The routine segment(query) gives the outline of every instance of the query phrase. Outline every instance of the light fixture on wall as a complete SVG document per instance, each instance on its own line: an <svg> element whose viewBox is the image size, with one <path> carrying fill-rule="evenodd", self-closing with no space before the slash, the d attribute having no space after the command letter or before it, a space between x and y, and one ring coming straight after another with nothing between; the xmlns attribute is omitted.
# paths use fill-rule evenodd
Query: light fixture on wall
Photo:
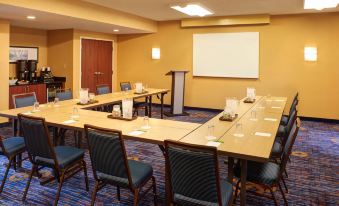
<svg viewBox="0 0 339 206"><path fill-rule="evenodd" d="M197 4L188 4L183 6L181 5L172 5L171 8L188 15L191 16L198 16L203 17L208 15L212 15L214 13L209 10L201 5Z"/></svg>
<svg viewBox="0 0 339 206"><path fill-rule="evenodd" d="M305 47L304 50L304 60L307 61L317 61L317 47Z"/></svg>
<svg viewBox="0 0 339 206"><path fill-rule="evenodd" d="M160 48L152 48L152 59L160 59Z"/></svg>
<svg viewBox="0 0 339 206"><path fill-rule="evenodd" d="M113 31L115 32L119 32L119 29L114 29Z"/></svg>
<svg viewBox="0 0 339 206"><path fill-rule="evenodd" d="M304 0L304 9L312 9L321 10L327 8L335 8L339 4L339 0Z"/></svg>

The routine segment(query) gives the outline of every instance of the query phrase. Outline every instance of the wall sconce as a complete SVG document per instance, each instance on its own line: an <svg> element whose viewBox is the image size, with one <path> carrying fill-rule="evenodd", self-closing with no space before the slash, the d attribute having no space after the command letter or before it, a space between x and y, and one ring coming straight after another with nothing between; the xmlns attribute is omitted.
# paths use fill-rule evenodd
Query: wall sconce
<svg viewBox="0 0 339 206"><path fill-rule="evenodd" d="M307 61L317 61L317 47L304 47L304 60Z"/></svg>
<svg viewBox="0 0 339 206"><path fill-rule="evenodd" d="M160 48L152 48L152 59L160 59Z"/></svg>

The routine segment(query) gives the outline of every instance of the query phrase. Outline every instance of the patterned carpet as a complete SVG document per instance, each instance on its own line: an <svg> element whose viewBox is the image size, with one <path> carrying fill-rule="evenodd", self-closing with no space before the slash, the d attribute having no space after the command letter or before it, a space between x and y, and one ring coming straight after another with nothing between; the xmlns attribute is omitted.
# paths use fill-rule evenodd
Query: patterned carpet
<svg viewBox="0 0 339 206"><path fill-rule="evenodd" d="M290 205L339 205L339 124L314 122L310 121L302 121L302 125L293 151L293 155L287 169L289 176L287 180L287 185L290 190L287 196ZM49 205L53 204L57 188L57 183L53 182L43 186L40 185L37 178L33 178L31 186L25 203L21 202L21 198L26 184L27 173L23 172L16 172L11 168L3 193L0 196L0 205ZM160 150L157 145L148 144L132 141L126 141L127 150L129 158L135 159L149 163L153 166L154 172L156 179L159 198L159 204L163 206L164 190L164 159ZM92 174L89 158L87 151L86 158L90 182L90 192L86 192L83 173L79 173L65 182L62 189L59 205L89 205L91 193L94 187L94 180ZM129 190L122 190L122 198L120 203L117 201L116 190L113 186L106 186L97 194L96 205L132 205L133 197ZM219 112L216 111L188 110L190 116L167 118L176 120L203 123ZM272 200L259 197L249 194L247 198L247 204L256 206L263 205L274 205ZM7 159L0 155L0 180L2 180L4 173ZM153 197L150 192L140 203L140 205L153 205ZM220 157L222 178L227 178L227 167L222 163L225 157ZM0 135L9 136L11 133L11 127L2 127L0 130ZM159 117L159 108L156 108L152 111L153 117ZM278 191L275 195L283 206L283 199ZM68 145L74 145L73 138L68 137L66 143ZM26 160L23 164L24 168L30 169L30 163ZM47 177L52 173L44 168L43 175ZM261 189L251 185L247 185L261 192L266 192ZM239 197L237 203L239 205Z"/></svg>

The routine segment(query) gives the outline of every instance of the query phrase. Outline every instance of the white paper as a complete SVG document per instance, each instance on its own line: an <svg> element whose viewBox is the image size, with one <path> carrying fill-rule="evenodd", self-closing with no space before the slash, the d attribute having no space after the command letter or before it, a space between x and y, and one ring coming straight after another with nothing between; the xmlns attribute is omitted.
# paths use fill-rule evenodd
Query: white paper
<svg viewBox="0 0 339 206"><path fill-rule="evenodd" d="M146 132L144 132L139 130L135 130L128 133L128 135L134 136L138 136L144 133Z"/></svg>
<svg viewBox="0 0 339 206"><path fill-rule="evenodd" d="M29 111L21 114L27 115L31 115L33 113Z"/></svg>
<svg viewBox="0 0 339 206"><path fill-rule="evenodd" d="M77 122L74 120L67 120L61 123L65 124L71 124Z"/></svg>
<svg viewBox="0 0 339 206"><path fill-rule="evenodd" d="M270 133L260 132L255 132L256 137L257 136L269 137L272 135Z"/></svg>
<svg viewBox="0 0 339 206"><path fill-rule="evenodd" d="M276 106L272 106L272 109L281 109L281 107Z"/></svg>
<svg viewBox="0 0 339 206"><path fill-rule="evenodd" d="M209 146L217 147L220 146L221 143L219 142L212 141L208 141L206 145Z"/></svg>
<svg viewBox="0 0 339 206"><path fill-rule="evenodd" d="M274 122L278 120L274 118L264 118L264 120L269 121L274 121Z"/></svg>
<svg viewBox="0 0 339 206"><path fill-rule="evenodd" d="M286 100L281 99L277 99L273 101L280 102L284 102Z"/></svg>
<svg viewBox="0 0 339 206"><path fill-rule="evenodd" d="M212 140L216 140L217 138L214 136L209 135L211 136L206 136L206 139L210 141Z"/></svg>

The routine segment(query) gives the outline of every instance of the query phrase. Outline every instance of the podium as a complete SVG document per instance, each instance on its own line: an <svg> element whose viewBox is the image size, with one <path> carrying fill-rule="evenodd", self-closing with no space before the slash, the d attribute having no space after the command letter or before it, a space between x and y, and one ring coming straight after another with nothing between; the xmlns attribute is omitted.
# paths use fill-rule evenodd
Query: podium
<svg viewBox="0 0 339 206"><path fill-rule="evenodd" d="M167 116L182 116L189 115L188 113L184 112L184 106L185 86L185 76L188 71L170 71L165 75L171 75L172 77L172 81L171 100L171 108L170 112L163 113Z"/></svg>

